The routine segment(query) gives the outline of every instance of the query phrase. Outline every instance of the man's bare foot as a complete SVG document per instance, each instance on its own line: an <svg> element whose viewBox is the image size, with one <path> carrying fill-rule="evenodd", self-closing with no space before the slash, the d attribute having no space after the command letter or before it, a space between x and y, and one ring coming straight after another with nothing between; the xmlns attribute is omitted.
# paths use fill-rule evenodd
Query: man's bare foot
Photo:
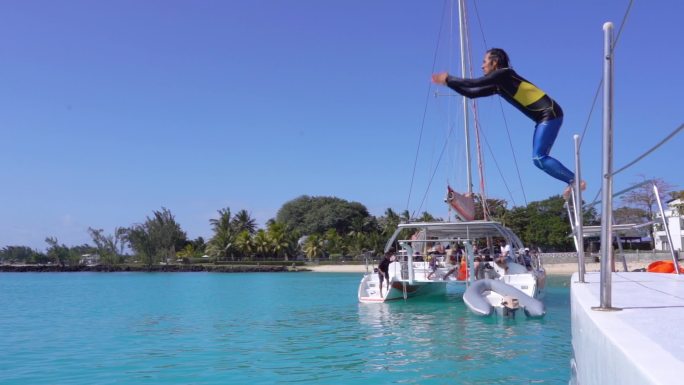
<svg viewBox="0 0 684 385"><path fill-rule="evenodd" d="M569 200L571 194L573 190L573 188L571 184L568 184L564 190L562 194L563 197L566 201Z"/></svg>
<svg viewBox="0 0 684 385"><path fill-rule="evenodd" d="M572 183L567 185L562 194L562 195L565 200L569 200L571 194L573 190L573 185ZM583 192L586 188L586 183L583 179L580 183L580 188Z"/></svg>

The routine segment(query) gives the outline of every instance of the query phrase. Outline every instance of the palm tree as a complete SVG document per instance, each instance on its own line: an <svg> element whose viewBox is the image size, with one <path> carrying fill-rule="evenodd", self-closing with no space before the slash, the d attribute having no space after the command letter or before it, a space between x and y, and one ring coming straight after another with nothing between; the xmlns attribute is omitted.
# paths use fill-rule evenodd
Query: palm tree
<svg viewBox="0 0 684 385"><path fill-rule="evenodd" d="M332 254L344 254L345 249L344 244L343 238L339 235L335 229L331 228L326 231L324 238L325 238L326 246L327 250Z"/></svg>
<svg viewBox="0 0 684 385"><path fill-rule="evenodd" d="M348 239L351 252L355 255L360 255L364 251L366 240L366 234L365 229L367 222L360 218L355 218L352 222L350 227L351 229L348 235Z"/></svg>
<svg viewBox="0 0 684 385"><path fill-rule="evenodd" d="M324 240L318 235L314 234L307 237L304 246L304 251L311 262L313 259L322 255L324 250Z"/></svg>
<svg viewBox="0 0 684 385"><path fill-rule="evenodd" d="M210 219L210 223L214 232L214 236L210 239L206 250L209 255L216 258L222 258L226 259L229 255L234 261L233 243L237 234L235 232L231 224L231 213L229 208L226 208L218 210L219 215L219 219Z"/></svg>
<svg viewBox="0 0 684 385"><path fill-rule="evenodd" d="M256 231L256 222L245 209L238 211L231 221L231 224L238 233L242 231L247 231L250 235L254 235Z"/></svg>
<svg viewBox="0 0 684 385"><path fill-rule="evenodd" d="M219 218L217 219L210 219L210 223L214 232L214 233L218 233L226 229L230 228L231 217L231 213L230 208L226 208L218 210Z"/></svg>
<svg viewBox="0 0 684 385"><path fill-rule="evenodd" d="M250 258L252 255L254 249L254 245L252 239L252 237L246 229L238 234L235 240L235 245L241 258Z"/></svg>
<svg viewBox="0 0 684 385"><path fill-rule="evenodd" d="M266 232L262 228L256 232L256 233L253 239L254 250L258 256L260 256L262 260L272 252L271 243Z"/></svg>
<svg viewBox="0 0 684 385"><path fill-rule="evenodd" d="M191 258L195 256L196 252L194 245L192 243L188 243L182 250L177 253L177 257L186 258Z"/></svg>
<svg viewBox="0 0 684 385"><path fill-rule="evenodd" d="M395 212L391 208L387 208L385 212L384 217L381 221L381 226L383 235L390 236L395 230L397 226L401 221L401 217Z"/></svg>
<svg viewBox="0 0 684 385"><path fill-rule="evenodd" d="M289 261L288 253L292 248L290 244L291 240L288 238L285 226L284 224L276 222L271 222L267 230L267 237L269 238L271 245L271 250L276 258L283 257L285 261Z"/></svg>

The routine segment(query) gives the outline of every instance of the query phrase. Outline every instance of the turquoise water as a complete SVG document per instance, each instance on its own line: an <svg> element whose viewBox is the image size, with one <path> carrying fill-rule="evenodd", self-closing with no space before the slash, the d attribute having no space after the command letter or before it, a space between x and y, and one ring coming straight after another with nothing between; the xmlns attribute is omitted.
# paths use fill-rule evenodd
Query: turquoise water
<svg viewBox="0 0 684 385"><path fill-rule="evenodd" d="M1 273L0 278L0 384L10 384L356 384L568 384L570 349L569 277L550 279L546 300L548 314L543 320L480 318L467 311L461 299L452 296L385 304L358 304L356 295L360 274L308 273L221 274L217 273Z"/></svg>

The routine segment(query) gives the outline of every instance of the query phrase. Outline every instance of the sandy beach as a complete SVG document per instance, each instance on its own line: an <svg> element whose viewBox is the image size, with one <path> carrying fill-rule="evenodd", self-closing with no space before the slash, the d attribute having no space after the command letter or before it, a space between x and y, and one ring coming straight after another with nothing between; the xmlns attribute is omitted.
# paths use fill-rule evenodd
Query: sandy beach
<svg viewBox="0 0 684 385"><path fill-rule="evenodd" d="M311 270L312 272L331 273L366 273L366 265L308 265L304 268ZM551 264L543 265L548 275L571 275L576 272L578 267L576 263L562 263L560 264ZM630 271L640 268L645 268L649 262L635 262L633 263L628 263L628 270ZM586 263L586 272L596 272L600 271L600 263L595 263ZM622 264L617 262L616 266L619 271L622 271Z"/></svg>

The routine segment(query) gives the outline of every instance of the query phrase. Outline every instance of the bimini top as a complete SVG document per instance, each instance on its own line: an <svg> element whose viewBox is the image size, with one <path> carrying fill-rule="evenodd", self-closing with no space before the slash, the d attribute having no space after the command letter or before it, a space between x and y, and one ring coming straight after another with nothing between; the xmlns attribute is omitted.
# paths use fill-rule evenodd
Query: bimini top
<svg viewBox="0 0 684 385"><path fill-rule="evenodd" d="M523 248L523 244L516 234L509 229L498 222L490 221L477 220L475 221L451 222L424 222L402 223L397 226L397 229L388 241L385 248L385 252L389 250L397 239L402 230L415 230L414 234L419 231L424 232L417 238L420 240L443 241L459 241L471 240L490 237L497 237L504 238L515 249L519 249ZM415 237L407 241L416 241Z"/></svg>

